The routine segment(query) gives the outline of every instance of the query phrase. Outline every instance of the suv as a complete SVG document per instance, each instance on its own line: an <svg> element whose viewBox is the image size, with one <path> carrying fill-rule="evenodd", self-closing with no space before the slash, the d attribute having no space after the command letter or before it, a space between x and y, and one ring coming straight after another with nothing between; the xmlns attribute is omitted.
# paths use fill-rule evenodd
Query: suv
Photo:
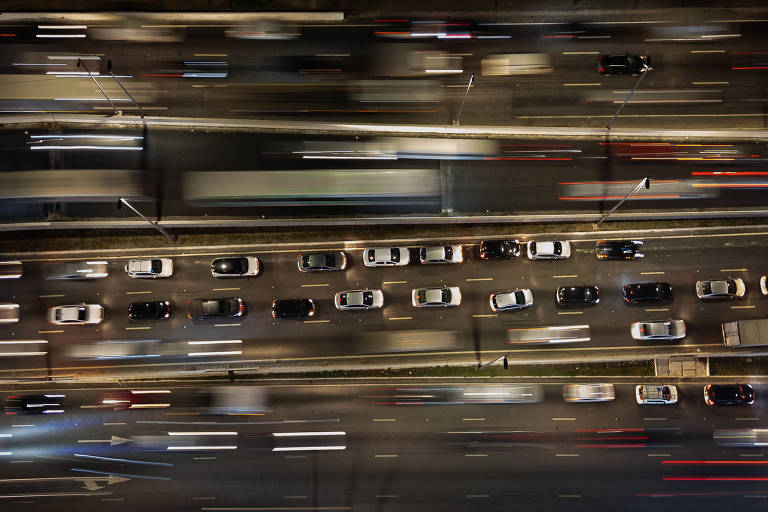
<svg viewBox="0 0 768 512"><path fill-rule="evenodd" d="M420 262L423 264L442 264L461 263L463 260L463 253L461 245L449 245L445 246L421 247L419 251Z"/></svg>
<svg viewBox="0 0 768 512"><path fill-rule="evenodd" d="M556 294L556 301L558 305L586 305L599 303L599 290L597 286L591 285L584 285L582 286L566 286L558 288Z"/></svg>
<svg viewBox="0 0 768 512"><path fill-rule="evenodd" d="M662 321L636 322L631 324L631 334L633 339L640 340L678 340L686 337L686 328L684 320L666 320Z"/></svg>
<svg viewBox="0 0 768 512"><path fill-rule="evenodd" d="M751 385L747 384L724 385L710 384L704 387L704 400L706 405L713 406L746 405L752 405L755 400L755 394Z"/></svg>
<svg viewBox="0 0 768 512"><path fill-rule="evenodd" d="M598 60L597 71L605 75L616 74L625 74L636 75L651 69L651 61L650 56L641 56L624 53L626 54L608 55L601 55Z"/></svg>
<svg viewBox="0 0 768 512"><path fill-rule="evenodd" d="M301 319L314 316L316 312L315 304L312 299L304 298L298 299L280 299L272 301L272 317L276 319Z"/></svg>
<svg viewBox="0 0 768 512"><path fill-rule="evenodd" d="M209 318L226 317L241 317L245 312L245 304L242 298L219 298L215 299L190 299L188 302L188 318L198 320Z"/></svg>
<svg viewBox="0 0 768 512"><path fill-rule="evenodd" d="M517 257L520 253L520 245L518 240L483 240L480 244L480 257L483 259L512 259Z"/></svg>
<svg viewBox="0 0 768 512"><path fill-rule="evenodd" d="M631 260L644 257L642 241L613 241L601 240L596 243L596 257L600 260Z"/></svg>
<svg viewBox="0 0 768 512"><path fill-rule="evenodd" d="M151 279L160 278L167 278L173 275L174 268L172 259L168 258L141 258L139 259L131 259L125 266L125 270L130 278L147 278Z"/></svg>
<svg viewBox="0 0 768 512"><path fill-rule="evenodd" d="M312 272L335 271L345 270L347 263L347 259L344 251L337 251L333 252L325 252L301 254L298 259L298 267L301 272Z"/></svg>
<svg viewBox="0 0 768 512"><path fill-rule="evenodd" d="M672 385L637 385L635 389L635 393L637 404L641 405L660 404L675 404L678 400L678 395L677 388Z"/></svg>
<svg viewBox="0 0 768 512"><path fill-rule="evenodd" d="M623 288L623 300L628 304L666 303L671 301L673 296L672 287L669 283L663 282L658 282L654 283L634 283L626 284Z"/></svg>

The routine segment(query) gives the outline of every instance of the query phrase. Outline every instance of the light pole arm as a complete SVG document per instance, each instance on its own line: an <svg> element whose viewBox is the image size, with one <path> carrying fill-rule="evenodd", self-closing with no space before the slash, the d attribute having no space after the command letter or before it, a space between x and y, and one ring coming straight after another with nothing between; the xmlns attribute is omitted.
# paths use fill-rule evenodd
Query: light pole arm
<svg viewBox="0 0 768 512"><path fill-rule="evenodd" d="M611 214L618 208L631 196L635 194L644 186L649 189L650 184L649 177L646 177L642 180L631 190L610 210L601 217L598 222L593 225L594 229L598 229L602 223L606 220L609 215Z"/></svg>
<svg viewBox="0 0 768 512"><path fill-rule="evenodd" d="M131 205L127 200L122 197L119 197L118 204L119 209L121 204L125 205L134 212L160 232L164 236L174 243L178 242L177 241L177 237L169 233L158 223L151 220L144 215Z"/></svg>

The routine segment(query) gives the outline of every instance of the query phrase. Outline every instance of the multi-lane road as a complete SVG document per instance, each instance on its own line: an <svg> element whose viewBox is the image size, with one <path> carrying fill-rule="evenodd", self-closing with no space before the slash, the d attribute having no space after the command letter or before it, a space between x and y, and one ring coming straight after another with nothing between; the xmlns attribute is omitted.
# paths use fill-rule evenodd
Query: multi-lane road
<svg viewBox="0 0 768 512"><path fill-rule="evenodd" d="M292 363L329 362L339 368L374 361L405 361L417 354L420 361L481 360L508 352L516 359L575 359L637 355L653 356L673 352L723 352L719 323L736 319L765 317L765 297L760 293L759 280L765 272L765 232L723 228L712 231L666 230L622 235L645 240L645 259L627 262L597 261L594 251L596 236L589 233L556 235L571 240L574 255L564 261L482 261L478 255L478 237L444 240L464 244L466 262L453 265L421 265L417 263L398 268L366 268L360 260L363 246L407 245L413 247L438 241L385 241L296 244L184 250L158 250L155 255L173 256L176 269L171 279L130 280L122 268L129 257L146 252L82 253L82 258L108 261L108 278L77 282L45 280L53 264L64 257L51 254L24 257L24 277L3 282L3 301L21 304L21 323L1 326L2 340L41 340L41 344L5 345L6 352L29 351L46 353L25 357L3 357L2 362L5 375L23 375L87 373L87 367L123 366L127 370L199 368L212 361L236 368ZM591 341L564 345L520 345L509 342L508 330L563 325L590 325ZM186 315L189 298L242 297L247 305L247 314L240 318L193 322ZM106 310L104 322L95 326L54 326L45 321L48 307L81 302L102 304ZM259 277L247 279L214 279L208 269L214 255L240 253L258 255L265 268ZM632 341L629 328L632 321L684 319L689 333L682 342L653 343ZM675 298L669 305L629 306L623 303L620 290L626 282L671 282ZM346 250L351 264L345 271L308 274L299 272L295 261L302 250ZM731 301L701 302L693 293L696 280L742 277L748 290L744 298ZM447 285L459 287L463 299L459 307L418 309L409 304L412 288ZM384 291L384 308L363 312L335 310L332 298L337 291L369 288ZM269 312L272 299L310 297L317 303L318 314L308 321L274 320ZM584 308L558 308L554 300L555 290L562 285L596 284L600 289L600 304ZM121 352L145 357L92 361L69 359L73 346L106 341L130 341ZM493 313L487 300L492 292L525 287L532 289L535 304L524 311ZM126 314L129 303L143 300L171 300L172 314L168 321L130 322ZM214 341L235 340L219 349L164 342ZM387 335L417 330L439 331L394 342ZM242 353L188 356L189 352L233 351ZM545 239L541 234L520 239Z"/></svg>
<svg viewBox="0 0 768 512"><path fill-rule="evenodd" d="M0 419L0 501L7 510L99 510L278 511L315 510L354 511L439 509L444 510L593 510L620 507L624 510L763 510L766 492L765 447L733 446L768 421L760 401L765 385L756 385L758 400L754 407L706 407L702 397L703 382L678 385L681 401L676 405L638 406L634 400L634 383L616 384L616 401L605 403L564 403L560 383L544 383L541 403L494 403L506 385L383 383L370 385L238 386L239 399L229 400L230 408L213 411L202 404L201 390L194 388L163 388L167 408L116 411L99 405L114 389L56 390L64 395L65 413L39 416L5 416ZM234 411L233 405L251 404L237 415L211 414ZM34 392L5 389L0 395Z"/></svg>

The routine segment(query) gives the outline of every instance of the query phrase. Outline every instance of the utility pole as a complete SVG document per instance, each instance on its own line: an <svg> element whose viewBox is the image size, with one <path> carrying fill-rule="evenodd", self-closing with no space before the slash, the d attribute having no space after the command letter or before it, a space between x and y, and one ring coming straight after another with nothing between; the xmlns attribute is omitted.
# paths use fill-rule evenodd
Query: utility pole
<svg viewBox="0 0 768 512"><path fill-rule="evenodd" d="M112 107L113 111L111 115L118 115L119 112L114 104L102 88L98 82L82 60L78 58L77 65L78 68L82 66L86 71L88 75L93 81L104 96Z"/></svg>
<svg viewBox="0 0 768 512"><path fill-rule="evenodd" d="M460 124L460 119L464 106L466 100L474 79L474 74L471 74L467 88L463 99L458 112L457 117L453 124L457 126Z"/></svg>
<svg viewBox="0 0 768 512"><path fill-rule="evenodd" d="M157 222L151 220L144 215L135 208L123 197L119 197L117 204L117 209L121 209L123 204L124 204L135 213L139 216L146 221L172 242L175 243L177 242L177 237L169 233Z"/></svg>
<svg viewBox="0 0 768 512"><path fill-rule="evenodd" d="M648 63L642 73L640 77L633 88L629 93L612 118L606 127L609 131L611 126L637 89L642 81L645 77L647 73L653 69ZM646 57L649 59L651 57Z"/></svg>
<svg viewBox="0 0 768 512"><path fill-rule="evenodd" d="M145 114L143 110L140 106L132 96L124 87L114 74L112 72L112 61L108 59L107 64L107 71L109 74L116 82L122 90L131 100L136 106L141 114L141 118L144 118Z"/></svg>
<svg viewBox="0 0 768 512"><path fill-rule="evenodd" d="M598 222L593 224L593 229L597 230L600 226L607 218L611 214L620 206L632 195L637 193L644 185L646 189L650 188L650 177L646 177L642 180L619 201L611 210L606 213L600 218Z"/></svg>

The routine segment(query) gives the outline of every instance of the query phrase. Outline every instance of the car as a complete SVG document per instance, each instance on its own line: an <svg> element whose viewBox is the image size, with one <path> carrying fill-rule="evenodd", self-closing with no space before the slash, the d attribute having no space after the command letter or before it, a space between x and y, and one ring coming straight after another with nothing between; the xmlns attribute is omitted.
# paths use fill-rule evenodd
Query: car
<svg viewBox="0 0 768 512"><path fill-rule="evenodd" d="M0 303L0 324L4 324L19 323L19 304L11 303Z"/></svg>
<svg viewBox="0 0 768 512"><path fill-rule="evenodd" d="M31 395L14 395L8 396L6 400L5 411L6 415L35 414L55 414L64 412L63 403L65 395L61 394L35 394Z"/></svg>
<svg viewBox="0 0 768 512"><path fill-rule="evenodd" d="M600 260L632 260L644 257L642 241L616 240L610 241L606 240L596 241L596 257Z"/></svg>
<svg viewBox="0 0 768 512"><path fill-rule="evenodd" d="M381 308L383 305L383 294L381 290L375 289L371 290L368 289L364 290L359 290L343 291L335 293L334 301L335 307L340 310L364 310Z"/></svg>
<svg viewBox="0 0 768 512"><path fill-rule="evenodd" d="M450 264L461 263L463 260L463 249L461 245L447 245L445 246L437 246L421 247L419 251L420 262L423 264Z"/></svg>
<svg viewBox="0 0 768 512"><path fill-rule="evenodd" d="M615 390L613 384L601 383L587 384L571 384L563 386L563 397L566 402L598 402L611 401L615 399Z"/></svg>
<svg viewBox="0 0 768 512"><path fill-rule="evenodd" d="M567 259L571 254L570 243L567 241L529 241L527 248L527 255L530 260L549 259Z"/></svg>
<svg viewBox="0 0 768 512"><path fill-rule="evenodd" d="M117 410L147 408L165 408L170 407L170 390L139 389L141 390L128 390L113 392L104 395L101 399L101 407L111 408Z"/></svg>
<svg viewBox="0 0 768 512"><path fill-rule="evenodd" d="M713 432L713 439L717 445L727 447L744 447L755 448L768 446L768 429L762 428L738 428L736 429L715 429Z"/></svg>
<svg viewBox="0 0 768 512"><path fill-rule="evenodd" d="M567 286L559 287L556 292L556 301L558 305L575 305L573 306L595 304L599 303L599 287L592 285L583 285L579 286Z"/></svg>
<svg viewBox="0 0 768 512"><path fill-rule="evenodd" d="M404 266L409 264L410 260L410 252L407 247L393 247L389 248L367 248L363 250L363 264L368 267L387 266Z"/></svg>
<svg viewBox="0 0 768 512"><path fill-rule="evenodd" d="M254 256L230 256L226 257L221 257L213 259L211 263L211 274L217 278L227 278L254 277L260 274L261 268L260 260Z"/></svg>
<svg viewBox="0 0 768 512"><path fill-rule="evenodd" d="M412 305L415 307L441 307L458 306L461 302L461 295L459 287L434 287L430 288L422 288L412 289Z"/></svg>
<svg viewBox="0 0 768 512"><path fill-rule="evenodd" d="M668 303L672 300L673 296L672 286L668 283L664 282L656 282L652 283L631 283L624 285L622 295L624 302L628 304Z"/></svg>
<svg viewBox="0 0 768 512"><path fill-rule="evenodd" d="M480 242L480 257L483 259L512 259L517 257L520 253L520 245L518 240L503 239L501 240L484 240Z"/></svg>
<svg viewBox="0 0 768 512"><path fill-rule="evenodd" d="M597 68L599 72L605 75L618 74L623 74L636 75L652 69L650 56L641 56L625 53L626 54L603 55L599 56L598 61Z"/></svg>
<svg viewBox="0 0 768 512"><path fill-rule="evenodd" d="M760 279L760 285L761 293L764 295L768 295L768 283L766 282L768 278L766 275L762 275Z"/></svg>
<svg viewBox="0 0 768 512"><path fill-rule="evenodd" d="M98 324L102 322L104 315L104 310L102 306L98 304L93 304L79 303L81 304L57 306L49 308L48 313L48 320L52 323L58 325L75 325Z"/></svg>
<svg viewBox="0 0 768 512"><path fill-rule="evenodd" d="M313 300L306 298L300 298L298 299L280 299L272 301L272 317L276 319L300 319L312 317L316 314L316 308Z"/></svg>
<svg viewBox="0 0 768 512"><path fill-rule="evenodd" d="M465 404L482 403L499 403L512 404L535 403L541 402L544 396L543 387L539 384L507 384L505 385L483 386L473 386L465 388L456 388L456 392L454 396L456 402Z"/></svg>
<svg viewBox="0 0 768 512"><path fill-rule="evenodd" d="M125 266L125 270L130 278L154 279L159 278L168 278L173 275L174 267L173 262L171 258L140 258L136 259L130 259Z"/></svg>
<svg viewBox="0 0 768 512"><path fill-rule="evenodd" d="M56 280L86 280L104 278L108 276L107 261L84 261L80 262L75 262L56 264L48 274L47 279Z"/></svg>
<svg viewBox="0 0 768 512"><path fill-rule="evenodd" d="M665 320L659 321L635 322L631 324L630 332L633 339L640 340L678 340L686 337L686 328L684 320Z"/></svg>
<svg viewBox="0 0 768 512"><path fill-rule="evenodd" d="M495 312L523 309L529 307L533 304L533 296L531 290L527 289L517 289L495 293L490 295L489 301L491 310Z"/></svg>
<svg viewBox="0 0 768 512"><path fill-rule="evenodd" d="M344 270L347 266L347 259L344 251L337 251L333 252L324 252L301 254L298 259L298 267L300 271L305 272L337 271Z"/></svg>
<svg viewBox="0 0 768 512"><path fill-rule="evenodd" d="M709 384L704 387L704 400L707 406L713 406L751 405L755 402L755 393L751 385L747 384L723 385L713 384Z"/></svg>
<svg viewBox="0 0 768 512"><path fill-rule="evenodd" d="M241 317L245 312L245 302L240 298L236 297L234 298L196 299L190 299L188 302L188 317L191 319L200 320L208 318L235 317Z"/></svg>
<svg viewBox="0 0 768 512"><path fill-rule="evenodd" d="M635 395L637 404L641 405L664 404L674 404L678 402L678 392L676 386L672 385L637 385L635 389Z"/></svg>
<svg viewBox="0 0 768 512"><path fill-rule="evenodd" d="M727 299L740 298L744 296L746 290L744 281L740 278L735 279L719 280L703 280L697 281L695 286L696 294L699 299L706 300Z"/></svg>
<svg viewBox="0 0 768 512"><path fill-rule="evenodd" d="M17 279L22 277L23 273L23 267L21 261L0 261L0 279Z"/></svg>
<svg viewBox="0 0 768 512"><path fill-rule="evenodd" d="M134 302L129 305L128 315L130 320L142 320L165 319L169 318L171 314L170 301L162 301Z"/></svg>

